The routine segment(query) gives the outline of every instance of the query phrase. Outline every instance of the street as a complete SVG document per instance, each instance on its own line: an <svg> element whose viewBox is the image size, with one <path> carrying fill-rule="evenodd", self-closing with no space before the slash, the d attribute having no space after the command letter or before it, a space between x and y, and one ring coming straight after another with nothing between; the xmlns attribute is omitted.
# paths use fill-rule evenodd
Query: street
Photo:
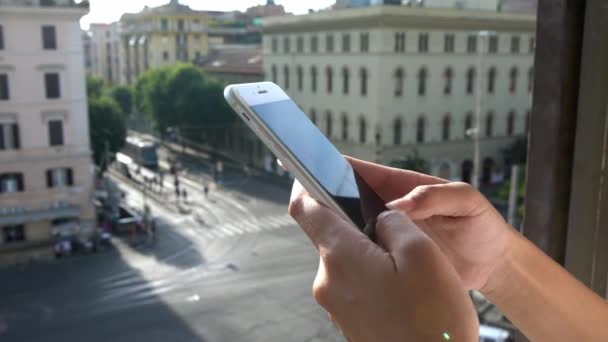
<svg viewBox="0 0 608 342"><path fill-rule="evenodd" d="M111 177L112 182L125 193L125 203L140 212L146 202L158 223L158 240L131 244L126 236L113 238L113 248L108 251L84 256L74 256L50 262L11 267L0 270L0 337L2 341L306 341L342 341L341 337L322 309L317 306L311 295L311 286L318 263L318 256L312 245L287 214L286 207L289 190L258 179L237 174L226 174L226 189L212 189L207 198L196 179L210 179L202 172L180 182L188 190L187 214L181 213L176 204L172 189L167 188L167 201L144 196L136 185L116 176ZM173 182L168 175L166 182Z"/></svg>

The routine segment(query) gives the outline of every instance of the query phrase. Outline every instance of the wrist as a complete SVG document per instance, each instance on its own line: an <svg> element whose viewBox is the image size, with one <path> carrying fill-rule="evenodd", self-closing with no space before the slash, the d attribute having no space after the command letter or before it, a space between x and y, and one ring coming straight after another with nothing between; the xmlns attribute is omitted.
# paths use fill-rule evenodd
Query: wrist
<svg viewBox="0 0 608 342"><path fill-rule="evenodd" d="M481 293L492 301L501 298L507 297L509 292L513 287L513 283L508 279L512 279L517 268L517 264L520 259L518 256L522 252L523 242L521 234L507 224L504 228L507 230L505 248L503 256L494 266L490 272L486 281L486 283L480 290Z"/></svg>

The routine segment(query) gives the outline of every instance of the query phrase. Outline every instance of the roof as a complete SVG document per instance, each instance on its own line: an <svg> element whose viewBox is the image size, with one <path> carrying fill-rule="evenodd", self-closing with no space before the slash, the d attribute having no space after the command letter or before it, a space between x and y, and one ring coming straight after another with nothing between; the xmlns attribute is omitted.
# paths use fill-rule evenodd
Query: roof
<svg viewBox="0 0 608 342"><path fill-rule="evenodd" d="M205 71L212 72L251 74L263 74L262 51L260 46L254 45L256 46L248 47L230 48L218 50L213 52L199 64Z"/></svg>
<svg viewBox="0 0 608 342"><path fill-rule="evenodd" d="M137 13L124 13L120 20L130 19L134 17L142 16L155 15L162 15L164 14L169 15L173 14L200 15L207 15L207 11L200 11L191 9L190 7L186 5L180 4L178 0L171 0L167 4L155 7L151 7L145 6L143 10Z"/></svg>

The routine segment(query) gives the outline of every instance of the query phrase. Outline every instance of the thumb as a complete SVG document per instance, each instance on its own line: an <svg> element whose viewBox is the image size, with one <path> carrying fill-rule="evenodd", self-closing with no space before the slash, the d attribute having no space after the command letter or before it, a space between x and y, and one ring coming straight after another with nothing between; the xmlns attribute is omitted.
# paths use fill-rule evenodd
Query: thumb
<svg viewBox="0 0 608 342"><path fill-rule="evenodd" d="M412 220L423 220L433 216L443 216L456 217L475 216L479 214L486 208L487 204L485 199L480 193L467 183L455 182L445 184L427 185L419 186L405 196L389 203L385 206L393 210L400 210L406 212Z"/></svg>
<svg viewBox="0 0 608 342"><path fill-rule="evenodd" d="M410 218L404 213L398 210L392 210L381 213L378 217L375 231L376 243L386 251L393 255L393 257L405 246L410 242L418 237L423 237L424 235Z"/></svg>

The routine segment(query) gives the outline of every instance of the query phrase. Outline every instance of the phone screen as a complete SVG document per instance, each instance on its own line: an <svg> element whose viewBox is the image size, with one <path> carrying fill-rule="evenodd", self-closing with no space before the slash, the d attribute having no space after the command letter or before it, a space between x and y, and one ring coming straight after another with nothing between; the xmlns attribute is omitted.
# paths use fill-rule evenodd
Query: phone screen
<svg viewBox="0 0 608 342"><path fill-rule="evenodd" d="M366 232L373 228L377 216L386 209L384 202L354 170L348 162L337 149L319 130L297 106L292 100L283 100L274 102L255 105L250 107L281 142L295 157L342 209L347 216L362 230Z"/></svg>

